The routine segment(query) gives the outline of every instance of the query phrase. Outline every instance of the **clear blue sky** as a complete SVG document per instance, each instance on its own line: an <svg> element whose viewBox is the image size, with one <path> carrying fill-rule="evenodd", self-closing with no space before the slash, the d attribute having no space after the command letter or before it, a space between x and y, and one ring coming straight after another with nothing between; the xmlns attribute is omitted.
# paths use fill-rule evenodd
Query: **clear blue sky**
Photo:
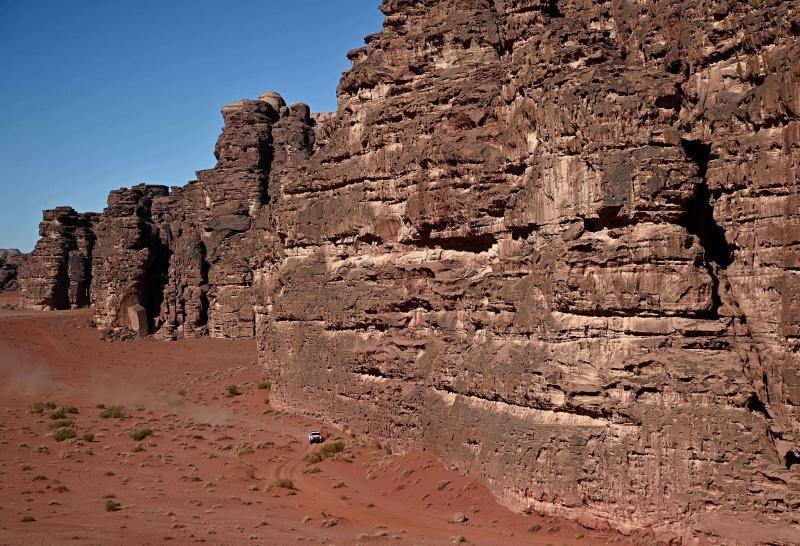
<svg viewBox="0 0 800 546"><path fill-rule="evenodd" d="M270 90L279 91L288 102L307 102L314 111L336 110L335 91L341 72L350 67L345 52L363 45L363 36L381 30L382 16L378 9L379 0L216 0L79 0L0 0L0 238L0 248L18 248L27 252L34 246L42 209L69 204L81 211L102 211L109 190L142 182L182 185L194 178L194 171L214 166L213 146L222 124L220 106Z"/></svg>

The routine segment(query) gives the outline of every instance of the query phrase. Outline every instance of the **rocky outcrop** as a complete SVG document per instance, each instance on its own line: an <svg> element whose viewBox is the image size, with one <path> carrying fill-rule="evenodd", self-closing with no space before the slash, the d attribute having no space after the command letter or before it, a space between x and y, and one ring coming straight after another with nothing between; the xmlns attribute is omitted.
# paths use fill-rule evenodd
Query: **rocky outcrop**
<svg viewBox="0 0 800 546"><path fill-rule="evenodd" d="M137 303L147 310L150 331L161 337L257 337L261 361L273 380L272 404L346 426L399 449L424 448L483 480L509 505L631 531L652 528L663 540L794 544L800 542L800 226L798 175L800 160L800 20L790 2L590 2L583 0L385 0L385 29L348 54L354 65L340 80L338 112L317 115L272 93L223 107L224 128L216 146L217 165L183 188L139 187L114 193L97 224L92 286L96 320L103 328L125 328L124 308Z"/></svg>
<svg viewBox="0 0 800 546"><path fill-rule="evenodd" d="M261 359L273 377L272 403L334 421L403 449L419 446L482 478L509 504L625 529L654 528L664 537L792 543L800 541L798 298L798 112L798 19L787 2L705 4L701 2L624 3L452 0L417 2L386 0L384 31L350 54L354 64L339 86L340 110L326 123L325 144L294 166L302 173L284 185L273 215L284 258L263 276L257 319Z"/></svg>
<svg viewBox="0 0 800 546"><path fill-rule="evenodd" d="M26 256L16 249L0 249L0 292L18 290L19 286L17 281L18 271Z"/></svg>
<svg viewBox="0 0 800 546"><path fill-rule="evenodd" d="M91 300L96 325L100 328L106 330L129 326L129 308L140 304L147 312L148 322L158 313L162 301L163 287L167 281L168 250L163 246L158 230L153 221L151 208L154 199L168 195L167 186L141 184L128 189L122 189L111 192L108 199L108 206L99 217L95 227L97 241L93 255L92 272ZM152 330L153 324L148 324L148 330Z"/></svg>
<svg viewBox="0 0 800 546"><path fill-rule="evenodd" d="M33 250L19 269L19 282L23 305L36 309L68 309L88 306L89 301L89 291L92 280L91 260L95 242L93 228L98 216L94 213L78 213L70 206L43 211L43 219L39 227L40 238Z"/></svg>

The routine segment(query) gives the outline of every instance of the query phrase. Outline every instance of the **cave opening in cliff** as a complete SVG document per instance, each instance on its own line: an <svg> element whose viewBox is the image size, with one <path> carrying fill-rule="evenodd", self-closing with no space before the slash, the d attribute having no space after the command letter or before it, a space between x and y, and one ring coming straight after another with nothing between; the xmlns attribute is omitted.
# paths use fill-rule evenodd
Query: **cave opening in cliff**
<svg viewBox="0 0 800 546"><path fill-rule="evenodd" d="M478 254L490 250L497 242L496 237L492 234L478 234L467 236L441 237L432 237L427 233L421 233L422 238L412 241L413 245L426 248L435 248L445 250L451 250Z"/></svg>
<svg viewBox="0 0 800 546"><path fill-rule="evenodd" d="M558 6L558 0L547 0L543 8L543 12L550 18L563 18L564 16L560 10Z"/></svg>
<svg viewBox="0 0 800 546"><path fill-rule="evenodd" d="M769 419L771 417L769 413L765 404L754 391L748 398L745 405L747 409L751 412L760 414Z"/></svg>
<svg viewBox="0 0 800 546"><path fill-rule="evenodd" d="M800 456L793 451L788 451L785 456L785 460L786 468L790 470L796 465L800 465Z"/></svg>
<svg viewBox="0 0 800 546"><path fill-rule="evenodd" d="M712 158L711 145L698 140L681 139L681 144L685 153L697 165L697 176L701 178L701 183L696 186L694 194L687 204L684 219L684 225L689 232L698 237L706 255L707 260L723 268L728 267L732 261L732 249L726 238L725 230L715 221L711 195L706 178L709 164Z"/></svg>

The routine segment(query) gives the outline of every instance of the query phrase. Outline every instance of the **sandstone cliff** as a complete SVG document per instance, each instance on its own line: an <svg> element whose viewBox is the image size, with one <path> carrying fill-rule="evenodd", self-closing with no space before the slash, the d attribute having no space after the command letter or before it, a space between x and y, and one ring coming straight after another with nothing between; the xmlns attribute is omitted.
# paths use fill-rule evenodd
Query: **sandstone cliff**
<svg viewBox="0 0 800 546"><path fill-rule="evenodd" d="M348 55L354 66L340 80L338 112L316 115L271 93L222 108L225 126L215 149L218 165L182 189L123 189L97 221L91 295L99 325L123 328L122 309L133 301L146 305L157 336L255 336L274 387L273 404L335 422L397 447L428 449L484 480L507 504L629 530L652 528L665 539L800 543L800 60L800 16L793 2L590 2L582 0L386 0L384 29ZM63 256L58 235L36 256Z"/></svg>
<svg viewBox="0 0 800 546"><path fill-rule="evenodd" d="M29 307L39 309L62 309L84 307L89 304L89 292L91 281L91 261L95 238L93 227L98 215L91 213L77 213L72 207L58 207L57 209L43 211L43 219L39 227L40 239L19 270L19 283L23 301Z"/></svg>
<svg viewBox="0 0 800 546"><path fill-rule="evenodd" d="M19 288L17 280L19 268L25 259L25 255L16 249L0 249L0 292L16 290Z"/></svg>

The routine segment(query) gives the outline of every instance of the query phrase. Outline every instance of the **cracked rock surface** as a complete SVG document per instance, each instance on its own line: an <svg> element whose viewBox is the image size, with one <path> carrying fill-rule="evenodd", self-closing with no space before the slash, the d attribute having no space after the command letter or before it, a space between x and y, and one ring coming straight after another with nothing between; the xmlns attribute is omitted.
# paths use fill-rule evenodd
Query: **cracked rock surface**
<svg viewBox="0 0 800 546"><path fill-rule="evenodd" d="M507 504L626 530L653 528L666 540L793 544L800 542L800 31L799 13L792 1L730 2L688 1L640 2L568 0L384 0L384 29L348 55L354 66L341 77L338 112L315 114L272 93L223 107L225 126L216 147L217 165L183 188L112 202L98 219L91 290L99 325L121 328L125 294L147 307L155 334L169 338L203 335L258 338L260 359L273 379L272 403L365 433L398 449L425 448L485 482ZM63 256L58 237L45 232L40 256Z"/></svg>

